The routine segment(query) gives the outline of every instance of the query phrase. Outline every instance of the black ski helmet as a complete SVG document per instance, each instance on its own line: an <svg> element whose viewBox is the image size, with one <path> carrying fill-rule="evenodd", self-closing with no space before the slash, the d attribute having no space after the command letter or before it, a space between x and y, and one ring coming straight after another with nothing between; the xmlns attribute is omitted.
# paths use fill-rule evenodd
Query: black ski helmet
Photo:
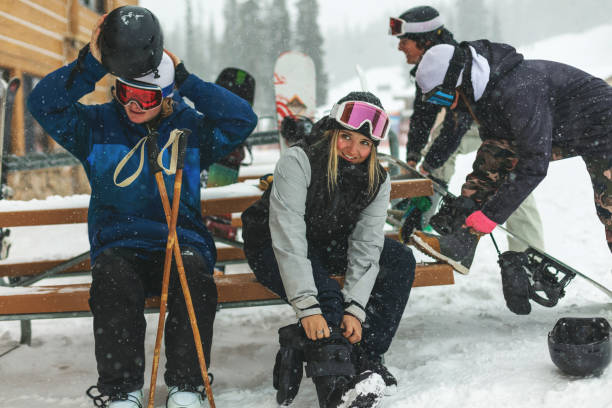
<svg viewBox="0 0 612 408"><path fill-rule="evenodd" d="M102 24L99 39L99 46L102 57L102 63L111 74L124 78L134 78L143 76L154 71L161 61L163 53L163 34L159 21L152 12L145 8L136 6L122 6L111 11L107 16Z"/></svg>
<svg viewBox="0 0 612 408"><path fill-rule="evenodd" d="M610 325L605 318L568 318L560 318L548 336L548 346L552 360L556 366L566 374L577 376L600 375L610 362L611 349L610 338Z"/></svg>

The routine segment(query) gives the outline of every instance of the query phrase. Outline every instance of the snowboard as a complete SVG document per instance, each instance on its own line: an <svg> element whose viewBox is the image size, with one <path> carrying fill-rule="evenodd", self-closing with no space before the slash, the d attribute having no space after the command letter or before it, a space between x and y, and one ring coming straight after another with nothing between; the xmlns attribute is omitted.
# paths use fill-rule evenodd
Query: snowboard
<svg viewBox="0 0 612 408"><path fill-rule="evenodd" d="M12 111L16 93L20 86L20 80L17 78L12 78L7 82L0 78L0 199L3 199L8 188L6 188L4 181L3 167L4 161L3 159L5 139L5 125L11 123ZM8 258L11 242L9 238L10 234L10 230L6 228L0 228L0 260Z"/></svg>
<svg viewBox="0 0 612 408"><path fill-rule="evenodd" d="M283 137L282 129L297 129L299 133L303 130L309 132L315 117L316 91L316 80L315 67L311 58L302 52L288 51L281 54L276 61L274 68L274 86L277 123L279 131L279 141L281 148L281 152L300 136L286 132ZM290 122L295 122L295 126Z"/></svg>
<svg viewBox="0 0 612 408"><path fill-rule="evenodd" d="M206 187L215 187L229 185L237 182L240 166L245 157L245 144L241 144L228 155L218 162L211 165L208 169L206 183ZM229 67L222 70L214 83L225 88L244 99L252 106L254 102L255 88L255 80L253 76L244 70L232 67ZM223 216L209 216L205 218L205 223L210 232L215 236L227 239L232 241L236 239L237 229L236 227L231 226L231 213Z"/></svg>
<svg viewBox="0 0 612 408"><path fill-rule="evenodd" d="M575 276L578 276L612 298L612 291L602 284L557 259L540 249L535 247L519 236L500 225L498 227L507 234L524 243L528 248L523 253L526 261L523 267L530 281L529 295L531 299L544 306L549 307L555 306L558 300L565 295L565 288ZM399 167L404 171L406 179L430 179L433 184L434 191L444 196L454 197L442 183L434 178L425 176L401 160L383 153L378 153L381 159ZM510 251L500 255L500 265L502 264L501 258ZM543 295L536 293L543 291Z"/></svg>

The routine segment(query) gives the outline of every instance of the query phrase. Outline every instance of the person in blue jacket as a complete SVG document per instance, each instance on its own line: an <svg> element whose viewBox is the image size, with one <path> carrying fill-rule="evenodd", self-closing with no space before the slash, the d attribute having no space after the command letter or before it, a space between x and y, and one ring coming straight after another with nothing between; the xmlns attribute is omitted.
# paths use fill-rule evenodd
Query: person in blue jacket
<svg viewBox="0 0 612 408"><path fill-rule="evenodd" d="M87 174L91 188L88 223L92 270L92 281L89 301L93 319L99 395L93 398L96 404L113 407L138 407L142 405L142 389L144 378L144 340L145 332L144 303L147 296L160 293L168 227L153 172L137 151L145 148L144 140L151 131L158 131L160 151L168 140L171 130L190 129L184 165L177 232L188 282L192 297L207 363L210 364L210 353L217 299L217 293L212 274L216 258L215 244L201 217L200 172L239 146L256 125L257 119L248 102L221 87L190 74L178 58L166 50L156 72L137 78L117 78L113 92L114 101L97 105L85 105L77 102L85 95L93 91L96 83L106 75L97 44L101 19L92 34L92 41L81 52L77 60L47 75L33 90L27 100L28 109L51 137L80 160ZM168 313L165 327L166 365L165 380L169 388L168 407L182 406L198 407L202 404L203 384L188 316L177 274L173 269L169 286ZM173 186L174 175L164 175L165 185ZM170 154L166 149L163 159L165 167L170 162ZM189 107L182 97L190 98L196 108ZM172 188L168 193L172 202Z"/></svg>

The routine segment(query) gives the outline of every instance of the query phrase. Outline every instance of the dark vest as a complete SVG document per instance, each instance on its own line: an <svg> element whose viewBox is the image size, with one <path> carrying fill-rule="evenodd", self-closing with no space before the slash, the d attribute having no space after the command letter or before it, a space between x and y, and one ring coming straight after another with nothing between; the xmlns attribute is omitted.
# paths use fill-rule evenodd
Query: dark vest
<svg viewBox="0 0 612 408"><path fill-rule="evenodd" d="M386 173L381 166L380 176L377 180L372 194L368 194L368 186L367 161L355 166L340 158L338 164L338 183L335 189L330 193L327 186L327 166L329 151L329 142L323 141L309 146L304 143L296 145L305 151L311 165L311 182L307 191L305 218L307 239L310 253L314 253L332 262L336 273L341 273L345 270L349 236L353 231L361 213L374 199L386 177ZM259 200L244 211L242 217L245 252L257 251L272 244L268 225L269 213L269 199L271 188L270 186Z"/></svg>

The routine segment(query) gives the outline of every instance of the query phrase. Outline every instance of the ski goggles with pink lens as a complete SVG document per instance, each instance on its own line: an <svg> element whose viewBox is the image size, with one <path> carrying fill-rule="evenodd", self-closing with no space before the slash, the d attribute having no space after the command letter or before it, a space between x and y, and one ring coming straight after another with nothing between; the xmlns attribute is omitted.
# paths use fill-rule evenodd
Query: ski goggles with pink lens
<svg viewBox="0 0 612 408"><path fill-rule="evenodd" d="M370 134L373 139L381 141L385 139L389 129L389 118L386 112L378 106L362 101L346 101L339 104L335 104L331 110L329 116L345 127L354 130L359 130L366 122L369 123Z"/></svg>

